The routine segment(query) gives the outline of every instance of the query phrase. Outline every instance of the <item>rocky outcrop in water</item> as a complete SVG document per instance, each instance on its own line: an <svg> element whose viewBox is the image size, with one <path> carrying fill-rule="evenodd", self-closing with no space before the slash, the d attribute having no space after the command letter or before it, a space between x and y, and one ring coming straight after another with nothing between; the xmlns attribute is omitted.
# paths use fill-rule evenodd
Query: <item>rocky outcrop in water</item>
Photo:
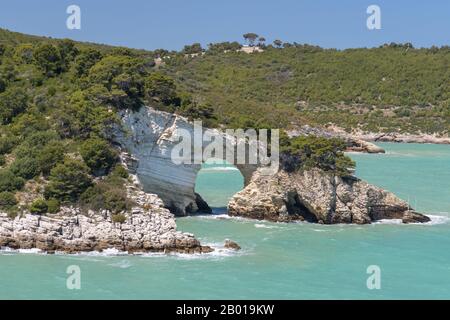
<svg viewBox="0 0 450 320"><path fill-rule="evenodd" d="M210 247L202 246L198 240L191 234L177 231L174 215L163 207L163 202L156 195L145 193L134 187L130 187L128 191L130 196L136 204L129 213L124 213L126 220L122 223L114 222L111 213L106 210L98 213L90 212L83 214L79 208L62 208L58 214L43 216L28 214L11 219L4 213L0 213L0 247L7 247L15 249L26 249L37 248L50 253L57 251L71 253L89 251L100 251L113 248L123 251L134 252L158 252L203 253L213 251Z"/></svg>
<svg viewBox="0 0 450 320"><path fill-rule="evenodd" d="M332 176L317 169L307 171L291 173L283 171L271 176L261 175L256 171L245 189L233 196L228 205L228 211L229 215L265 220L287 222L297 220L328 224L344 223L367 224L377 220L386 219L402 219L403 223L424 222L431 221L428 217L415 212L406 202L400 199L390 192L381 189L354 177L348 177L344 178Z"/></svg>

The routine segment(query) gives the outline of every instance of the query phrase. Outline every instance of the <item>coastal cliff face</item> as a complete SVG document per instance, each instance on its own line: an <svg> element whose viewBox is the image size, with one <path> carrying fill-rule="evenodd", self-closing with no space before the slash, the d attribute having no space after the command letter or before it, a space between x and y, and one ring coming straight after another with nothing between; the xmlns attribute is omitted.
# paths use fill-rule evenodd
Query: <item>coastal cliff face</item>
<svg viewBox="0 0 450 320"><path fill-rule="evenodd" d="M386 219L402 219L403 223L422 222L429 222L429 218L414 211L408 204L391 193L353 177L344 178L332 176L317 169L307 171L292 173L281 171L272 176L262 175L255 171L249 185L231 199L228 205L228 215L275 221L292 221L296 220L322 223L327 224L344 223L367 224L377 220Z"/></svg>
<svg viewBox="0 0 450 320"><path fill-rule="evenodd" d="M194 192L197 173L201 168L201 164L175 164L171 158L172 151L179 141L176 130L184 130L194 136L194 129L193 124L183 117L156 110L150 107L143 107L138 111L124 111L120 114L124 128L118 128L114 134L114 139L127 153L123 155L123 161L131 172L136 174L145 192L155 193L162 198L167 208L179 216L199 211L210 212L209 208L199 195ZM219 139L223 139L225 147L235 148L234 140L217 130L208 129L209 134ZM237 165L247 183L256 169L256 165ZM206 148L210 142L202 142L202 149Z"/></svg>
<svg viewBox="0 0 450 320"><path fill-rule="evenodd" d="M26 249L37 248L49 253L56 251L70 253L90 251L100 251L113 248L121 251L134 252L160 252L199 253L213 251L209 247L201 246L200 242L191 234L177 231L174 215L163 207L163 203L156 195L144 193L135 187L128 187L128 194L136 204L129 213L124 213L126 220L122 223L114 222L110 212L105 210L99 213L90 212L83 214L79 208L62 208L58 214L46 216L27 214L11 219L4 213L0 213L0 247L8 247L14 249Z"/></svg>

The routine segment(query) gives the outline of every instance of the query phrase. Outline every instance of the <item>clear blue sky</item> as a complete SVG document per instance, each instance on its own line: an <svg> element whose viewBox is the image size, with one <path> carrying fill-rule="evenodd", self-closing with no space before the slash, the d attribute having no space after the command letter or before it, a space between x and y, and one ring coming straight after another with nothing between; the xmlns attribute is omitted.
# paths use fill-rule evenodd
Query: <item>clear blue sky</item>
<svg viewBox="0 0 450 320"><path fill-rule="evenodd" d="M256 32L271 41L278 38L284 41L314 44L326 47L340 48L377 46L386 42L411 42L418 47L450 45L450 0L415 1L411 0L276 0L269 1L265 0L119 0L0 0L0 27L19 32L56 37L67 37L72 39L149 49L163 48L170 49L181 49L184 44L199 42L205 45L210 42L231 41L242 41L242 34L246 32ZM366 7L371 4L376 4L381 7L382 19L382 30L369 31L366 27ZM78 4L82 9L82 30L68 30L66 26L66 7L71 4Z"/></svg>

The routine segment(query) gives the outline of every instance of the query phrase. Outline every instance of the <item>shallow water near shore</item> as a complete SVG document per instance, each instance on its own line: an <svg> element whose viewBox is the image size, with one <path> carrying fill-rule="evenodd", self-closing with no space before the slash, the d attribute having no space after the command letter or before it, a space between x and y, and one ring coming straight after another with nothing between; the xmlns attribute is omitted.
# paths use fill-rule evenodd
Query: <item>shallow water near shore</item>
<svg viewBox="0 0 450 320"><path fill-rule="evenodd" d="M434 145L379 143L388 153L379 155L349 154L357 163L358 176L395 193L412 204L419 211L432 215L432 222L421 225L403 225L396 221L386 221L366 226L346 225L329 226L301 223L290 224L227 218L224 207L229 197L242 186L242 178L237 170L214 169L211 165L199 173L196 190L215 208L215 215L177 218L178 230L194 233L204 243L216 247L216 252L204 255L171 255L151 254L139 256L122 255L115 252L75 255L51 255L2 251L0 255L0 298L37 299L258 299L417 299L450 299L450 159L450 145ZM81 268L81 290L67 290L66 285L66 268L75 264ZM381 290L369 290L366 285L367 275L366 270L369 265L378 265L381 270ZM223 249L223 241L227 238L237 241L243 249L238 252Z"/></svg>

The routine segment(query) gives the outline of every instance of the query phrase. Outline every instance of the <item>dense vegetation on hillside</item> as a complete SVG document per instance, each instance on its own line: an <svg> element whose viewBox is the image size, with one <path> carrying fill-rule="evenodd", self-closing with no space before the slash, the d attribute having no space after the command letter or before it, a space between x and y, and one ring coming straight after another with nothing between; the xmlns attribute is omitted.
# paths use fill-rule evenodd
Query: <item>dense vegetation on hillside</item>
<svg viewBox="0 0 450 320"><path fill-rule="evenodd" d="M144 105L151 105L160 109L179 113L192 118L202 117L213 126L215 118L211 106L199 104L190 94L177 87L175 81L164 73L156 69L154 59L157 53L85 43L77 43L67 39L59 40L23 35L0 30L0 210L7 210L12 217L26 209L36 214L55 213L61 204L76 204L83 208L95 210L107 209L117 215L117 221L122 221L121 211L130 209L131 203L127 196L124 184L128 174L119 163L118 151L112 145L112 130L121 125L116 111L123 109L137 109Z"/></svg>
<svg viewBox="0 0 450 320"><path fill-rule="evenodd" d="M141 58L139 51L76 43L69 40L52 40L23 36L26 42L22 42L22 37L3 32L13 40L4 39L0 44L0 208L8 211L13 216L21 211L19 205L26 205L31 212L37 214L57 212L61 203L76 203L87 209L107 209L117 214L131 206L123 187L127 174L119 164L117 150L110 145L109 132L118 122L116 111L121 108L138 108L147 99L167 99L162 89L174 85L172 80L159 74L157 87L151 80L156 77L151 71L153 64L152 60Z"/></svg>
<svg viewBox="0 0 450 320"><path fill-rule="evenodd" d="M419 130L444 132L450 129L449 64L449 48L413 49L409 46L389 46L381 48L338 51L303 45L265 46L262 53L248 54L236 51L241 47L237 42L212 44L206 52L197 44L187 46L179 53L160 50L154 52L30 36L0 30L0 209L9 211L12 216L20 212L20 205L26 205L29 210L37 214L57 212L61 203L76 203L87 209L107 209L117 214L131 206L123 187L127 174L118 163L118 152L111 144L111 130L120 124L116 111L123 109L136 109L145 104L189 117L203 119L206 126L269 128L303 124L321 125L332 122L347 128ZM289 171L316 166L335 174L344 175L355 165L343 155L343 144L338 140L329 140L310 137L283 141L284 164Z"/></svg>
<svg viewBox="0 0 450 320"><path fill-rule="evenodd" d="M285 48L265 47L265 52L252 54L213 52L208 51L201 57L169 59L165 69L179 84L201 101L213 105L220 121L239 127L256 122L273 126L308 123L314 125L336 124L347 129L360 128L373 131L446 132L450 131L450 48L413 49L410 44L402 45L393 44L371 49L350 49L341 51L310 46L288 44Z"/></svg>

